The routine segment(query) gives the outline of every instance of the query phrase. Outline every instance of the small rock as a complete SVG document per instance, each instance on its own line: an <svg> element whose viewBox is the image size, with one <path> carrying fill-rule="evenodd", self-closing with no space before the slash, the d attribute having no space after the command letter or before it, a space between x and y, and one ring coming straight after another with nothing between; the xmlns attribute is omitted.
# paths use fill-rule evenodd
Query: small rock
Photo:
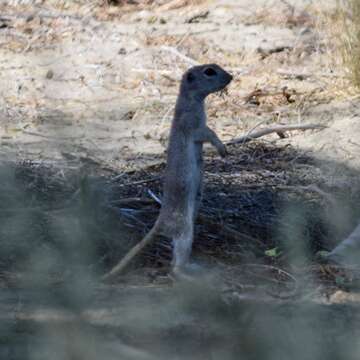
<svg viewBox="0 0 360 360"><path fill-rule="evenodd" d="M52 79L54 75L54 72L50 69L49 69L46 74L46 78L48 79Z"/></svg>
<svg viewBox="0 0 360 360"><path fill-rule="evenodd" d="M312 32L310 28L308 27L304 27L299 31L299 35L301 35L301 36L306 34L310 34Z"/></svg>
<svg viewBox="0 0 360 360"><path fill-rule="evenodd" d="M127 112L122 116L122 120L129 121L127 120L132 120L135 114L135 111L131 110Z"/></svg>
<svg viewBox="0 0 360 360"><path fill-rule="evenodd" d="M34 14L31 14L27 16L25 20L26 22L30 22L34 20L35 16Z"/></svg>
<svg viewBox="0 0 360 360"><path fill-rule="evenodd" d="M0 29L7 28L8 26L8 24L6 22L2 21L0 21Z"/></svg>

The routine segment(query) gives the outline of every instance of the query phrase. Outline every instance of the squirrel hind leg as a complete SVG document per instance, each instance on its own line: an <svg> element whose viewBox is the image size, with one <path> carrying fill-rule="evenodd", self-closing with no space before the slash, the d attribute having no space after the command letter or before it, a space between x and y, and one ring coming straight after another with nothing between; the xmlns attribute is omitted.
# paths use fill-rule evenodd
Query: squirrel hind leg
<svg viewBox="0 0 360 360"><path fill-rule="evenodd" d="M178 271L186 266L189 261L191 253L193 240L193 226L187 226L182 233L178 235L173 237L173 259L172 266L174 271Z"/></svg>

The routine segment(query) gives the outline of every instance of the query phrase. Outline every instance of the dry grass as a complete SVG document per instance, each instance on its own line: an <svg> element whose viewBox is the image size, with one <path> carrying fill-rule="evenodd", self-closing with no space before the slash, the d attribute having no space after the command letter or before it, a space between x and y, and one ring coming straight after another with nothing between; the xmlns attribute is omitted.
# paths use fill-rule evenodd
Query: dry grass
<svg viewBox="0 0 360 360"><path fill-rule="evenodd" d="M339 25L336 29L336 35L339 41L339 47L341 56L347 75L351 82L356 88L360 88L360 0L339 0L337 6L335 22L337 21Z"/></svg>

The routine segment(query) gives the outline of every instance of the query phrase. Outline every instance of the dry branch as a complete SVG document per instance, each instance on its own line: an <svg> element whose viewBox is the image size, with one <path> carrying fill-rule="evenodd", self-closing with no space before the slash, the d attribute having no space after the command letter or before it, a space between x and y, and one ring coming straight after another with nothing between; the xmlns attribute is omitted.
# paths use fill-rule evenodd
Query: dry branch
<svg viewBox="0 0 360 360"><path fill-rule="evenodd" d="M326 125L315 124L305 124L301 125L279 125L261 129L255 132L251 132L238 138L228 141L225 145L230 145L241 144L245 143L257 138L274 133L283 134L284 132L298 130L322 129L326 128Z"/></svg>
<svg viewBox="0 0 360 360"><path fill-rule="evenodd" d="M180 51L173 47L164 45L159 48L162 50L168 52L183 60L193 66L196 66L201 64L197 61L181 53Z"/></svg>
<svg viewBox="0 0 360 360"><path fill-rule="evenodd" d="M245 240L248 242L252 243L257 242L260 246L264 245L257 239L247 234L243 233L231 228L228 226L224 224L220 224L216 221L214 221L211 217L201 214L199 214L198 219L199 223L206 225L211 227L212 226L216 227L222 234L223 235L227 237L237 241L241 243L241 242Z"/></svg>

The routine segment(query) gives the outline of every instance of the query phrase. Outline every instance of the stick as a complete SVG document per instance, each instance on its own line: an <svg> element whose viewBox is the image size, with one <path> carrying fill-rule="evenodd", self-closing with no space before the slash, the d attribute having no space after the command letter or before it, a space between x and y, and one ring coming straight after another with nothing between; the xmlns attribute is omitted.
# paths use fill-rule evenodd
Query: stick
<svg viewBox="0 0 360 360"><path fill-rule="evenodd" d="M157 181L162 179L162 176L159 176L155 177L148 179L141 180L127 183L117 185L122 187L127 186L132 186L144 184Z"/></svg>
<svg viewBox="0 0 360 360"><path fill-rule="evenodd" d="M301 125L277 125L272 127L261 129L255 132L251 132L238 138L231 140L225 144L229 146L237 144L242 144L269 134L276 133L280 134L287 131L301 130L318 129L323 129L327 127L325 125L317 124L305 124Z"/></svg>
<svg viewBox="0 0 360 360"><path fill-rule="evenodd" d="M176 48L169 46L164 45L159 48L164 51L169 52L185 61L186 62L193 66L195 66L201 64L197 61L179 52Z"/></svg>
<svg viewBox="0 0 360 360"><path fill-rule="evenodd" d="M57 140L67 140L71 141L75 139L80 139L84 137L83 135L79 136L71 136L67 137L63 136L55 136L43 134L36 132L25 130L22 129L21 132L27 135L35 136L45 138Z"/></svg>

